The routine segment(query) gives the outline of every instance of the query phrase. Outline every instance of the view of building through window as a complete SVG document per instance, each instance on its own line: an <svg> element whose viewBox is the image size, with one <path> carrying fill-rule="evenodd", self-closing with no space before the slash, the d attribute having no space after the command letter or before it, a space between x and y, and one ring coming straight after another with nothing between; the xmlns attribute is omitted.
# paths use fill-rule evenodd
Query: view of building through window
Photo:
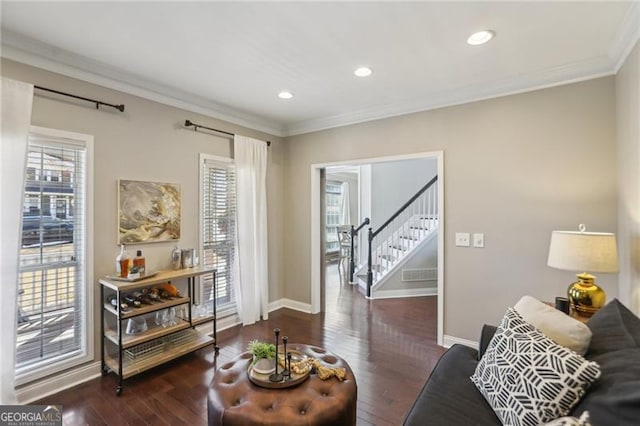
<svg viewBox="0 0 640 426"><path fill-rule="evenodd" d="M82 144L66 142L31 134L29 142L27 166L25 180L18 296L18 312L16 362L17 376L28 375L41 368L50 368L58 362L85 354L85 298L86 294L85 241L86 147Z"/></svg>

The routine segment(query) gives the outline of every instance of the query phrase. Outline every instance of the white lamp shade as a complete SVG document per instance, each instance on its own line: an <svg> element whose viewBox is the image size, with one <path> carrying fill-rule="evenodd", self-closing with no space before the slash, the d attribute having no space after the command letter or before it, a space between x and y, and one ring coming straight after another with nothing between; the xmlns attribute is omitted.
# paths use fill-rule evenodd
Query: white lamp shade
<svg viewBox="0 0 640 426"><path fill-rule="evenodd" d="M548 266L558 269L581 272L592 272L613 273L618 272L618 259L615 234L609 233L575 232L564 231L552 231L548 260Z"/></svg>

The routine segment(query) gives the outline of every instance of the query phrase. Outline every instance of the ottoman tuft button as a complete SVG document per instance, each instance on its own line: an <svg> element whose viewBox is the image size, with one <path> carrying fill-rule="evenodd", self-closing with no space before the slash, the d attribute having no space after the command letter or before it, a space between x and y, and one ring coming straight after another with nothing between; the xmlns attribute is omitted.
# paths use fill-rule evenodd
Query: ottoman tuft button
<svg viewBox="0 0 640 426"><path fill-rule="evenodd" d="M306 414L306 412L303 408L301 411L300 409L300 414L302 415Z"/></svg>

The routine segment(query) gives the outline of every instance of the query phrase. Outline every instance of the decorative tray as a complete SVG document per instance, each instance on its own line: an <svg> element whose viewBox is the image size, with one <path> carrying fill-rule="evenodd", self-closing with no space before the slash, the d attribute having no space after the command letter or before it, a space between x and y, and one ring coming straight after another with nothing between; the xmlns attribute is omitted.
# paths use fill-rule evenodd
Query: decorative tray
<svg viewBox="0 0 640 426"><path fill-rule="evenodd" d="M256 372L253 368L253 364L251 362L247 372L249 380L256 385L261 387L275 389L281 389L295 386L305 381L310 376L311 368L307 368L305 373L299 374L292 372L289 378L283 378L283 380L279 382L273 382L269 380L270 374L263 374ZM291 363L297 363L306 360L308 357L296 351L287 351L292 353ZM278 367L278 372L281 373L284 368L280 364ZM279 353L279 359L283 359L283 353Z"/></svg>
<svg viewBox="0 0 640 426"><path fill-rule="evenodd" d="M111 275L107 275L106 278L117 281L132 282L134 282L149 278L154 276L158 274L158 272L149 272L151 273L147 273L143 276L136 277L134 278L115 276Z"/></svg>

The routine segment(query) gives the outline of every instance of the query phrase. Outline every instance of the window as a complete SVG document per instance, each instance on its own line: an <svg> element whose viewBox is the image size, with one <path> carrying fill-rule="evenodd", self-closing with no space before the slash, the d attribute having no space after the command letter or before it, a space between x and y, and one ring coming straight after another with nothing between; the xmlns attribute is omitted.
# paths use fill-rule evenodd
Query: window
<svg viewBox="0 0 640 426"><path fill-rule="evenodd" d="M325 188L326 196L326 226L325 230L326 234L326 244L325 249L326 253L336 252L339 248L339 243L337 233L337 228L340 224L342 196L342 187L341 182L333 181L327 181Z"/></svg>
<svg viewBox="0 0 640 426"><path fill-rule="evenodd" d="M236 204L235 167L232 160L208 155L201 154L200 166L201 174L201 249L203 266L213 267L217 270L216 275L216 292L214 296L211 278L204 277L202 285L202 302L210 313L212 310L215 297L218 316L231 315L237 311L236 305L233 272L233 268L236 250Z"/></svg>
<svg viewBox="0 0 640 426"><path fill-rule="evenodd" d="M91 166L92 136L32 126L29 138L27 165L25 179L21 248L19 265L18 314L16 352L16 378L19 385L90 360L93 356L92 327L90 323L92 302L92 257L88 252L88 234L91 229L89 170ZM73 176L73 183L59 179L40 179L41 176L50 176L53 170L55 174Z"/></svg>

